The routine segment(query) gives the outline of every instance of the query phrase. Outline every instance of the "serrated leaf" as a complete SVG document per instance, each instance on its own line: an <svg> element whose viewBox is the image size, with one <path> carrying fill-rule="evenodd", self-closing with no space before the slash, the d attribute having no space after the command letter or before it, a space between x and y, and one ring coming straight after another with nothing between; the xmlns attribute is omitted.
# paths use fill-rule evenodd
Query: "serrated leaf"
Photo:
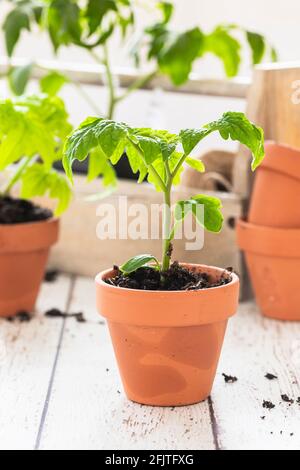
<svg viewBox="0 0 300 470"><path fill-rule="evenodd" d="M33 63L29 63L24 66L16 67L11 70L9 74L9 83L10 87L14 94L19 96L23 94L31 77L32 72L34 65Z"/></svg>
<svg viewBox="0 0 300 470"><path fill-rule="evenodd" d="M190 129L181 131L180 135L183 147L187 156L193 150L202 139L214 131L218 131L223 139L226 140L230 139L234 141L238 141L248 147L251 151L253 155L252 166L252 170L256 169L263 159L265 154L264 149L264 133L262 129L256 126L251 122L247 118L243 113L235 112L226 112L221 118L206 125L201 129Z"/></svg>
<svg viewBox="0 0 300 470"><path fill-rule="evenodd" d="M211 196L201 195L197 195L188 200L184 201L180 201L176 204L174 212L174 217L177 222L180 222L191 212L199 224L204 227L208 231L217 233L221 230L224 218L221 211L222 207L221 201L217 198ZM200 207L203 207L204 212L200 211Z"/></svg>
<svg viewBox="0 0 300 470"><path fill-rule="evenodd" d="M54 214L59 217L69 206L72 196L72 191L64 175L60 174L53 169L49 169L44 165L40 163L35 163L27 168L23 174L21 180L21 198L27 199L48 194L50 198L59 200Z"/></svg>
<svg viewBox="0 0 300 470"><path fill-rule="evenodd" d="M60 73L55 71L51 71L40 80L40 88L42 92L47 94L51 96L57 95L57 94L66 83L69 83L69 79L64 75Z"/></svg>
<svg viewBox="0 0 300 470"><path fill-rule="evenodd" d="M110 185L114 186L116 183L116 176L115 172L103 151L100 146L98 146L91 150L89 154L88 179L89 182L100 176L104 177L103 178L103 182L104 186L110 186Z"/></svg>
<svg viewBox="0 0 300 470"><path fill-rule="evenodd" d="M139 255L132 258L125 263L119 268L121 272L127 275L138 270L140 268L147 266L150 262L154 262L155 263L157 267L159 267L159 263L156 257L152 255L146 254L142 255Z"/></svg>

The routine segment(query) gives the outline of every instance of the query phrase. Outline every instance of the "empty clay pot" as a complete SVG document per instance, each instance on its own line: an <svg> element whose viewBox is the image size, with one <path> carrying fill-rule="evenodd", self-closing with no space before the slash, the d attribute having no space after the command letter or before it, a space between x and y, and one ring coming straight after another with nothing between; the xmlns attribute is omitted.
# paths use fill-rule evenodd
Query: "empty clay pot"
<svg viewBox="0 0 300 470"><path fill-rule="evenodd" d="M254 225L243 221L239 221L237 227L237 237L239 247L245 252L246 260L257 302L263 314L267 317L281 320L300 321L300 294L299 283L300 261L300 229L279 229Z"/></svg>
<svg viewBox="0 0 300 470"><path fill-rule="evenodd" d="M252 224L260 225L265 227L290 228L300 228L300 204L298 204L300 189L300 151L290 147L269 142L265 146L266 155L262 163L259 167L256 172L250 207L248 217L248 221Z"/></svg>
<svg viewBox="0 0 300 470"><path fill-rule="evenodd" d="M176 406L193 404L204 400L210 395L223 342L228 318L235 314L238 305L239 283L238 277L233 273L232 283L220 287L197 291L180 291L172 292L131 290L112 286L104 282L105 278L113 277L114 272L110 270L99 274L96 279L97 295L97 305L100 313L107 318L110 332L125 391L130 400L143 404L157 406ZM220 278L223 269L198 265L185 265L186 267L207 272L215 279Z"/></svg>
<svg viewBox="0 0 300 470"><path fill-rule="evenodd" d="M44 221L11 225L0 225L0 317L10 317L21 311L33 311L46 266L50 246L58 240L59 222L56 218Z"/></svg>

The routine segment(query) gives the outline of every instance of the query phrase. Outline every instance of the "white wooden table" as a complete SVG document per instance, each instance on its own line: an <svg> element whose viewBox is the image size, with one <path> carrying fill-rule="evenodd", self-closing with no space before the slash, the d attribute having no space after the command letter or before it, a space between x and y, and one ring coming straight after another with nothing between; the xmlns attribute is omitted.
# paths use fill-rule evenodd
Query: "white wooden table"
<svg viewBox="0 0 300 470"><path fill-rule="evenodd" d="M129 402L124 395L118 374L106 325L95 311L93 279L77 278L61 275L55 283L44 285L39 299L36 317L28 323L0 321L0 449L161 449L165 450L216 449L300 449L300 405L296 402L300 394L300 324L283 323L262 319L253 303L241 304L238 315L230 322L211 399L198 405L178 409L145 407ZM87 319L87 323L79 323L74 319L52 319L44 317L44 312L53 306L71 312L83 311ZM225 384L222 373L238 376L238 381L233 384ZM270 400L277 406L270 411L262 407L263 400ZM286 394L295 401L291 406L281 400L281 394ZM278 380L269 381L264 377L267 372L278 376Z"/></svg>

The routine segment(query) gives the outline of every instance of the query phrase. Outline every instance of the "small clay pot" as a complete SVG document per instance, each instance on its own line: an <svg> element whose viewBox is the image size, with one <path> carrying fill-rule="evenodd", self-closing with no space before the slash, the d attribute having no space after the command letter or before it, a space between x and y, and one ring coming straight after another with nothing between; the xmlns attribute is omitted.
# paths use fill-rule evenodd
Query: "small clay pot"
<svg viewBox="0 0 300 470"><path fill-rule="evenodd" d="M251 224L240 220L237 225L237 239L239 247L245 252L246 260L257 302L263 314L267 317L280 320L293 321L300 321L300 294L299 283L300 261L300 229L282 229L266 227Z"/></svg>
<svg viewBox="0 0 300 470"><path fill-rule="evenodd" d="M228 318L235 314L238 305L239 285L238 277L233 273L231 283L220 287L196 291L178 291L172 292L131 290L109 285L103 280L114 276L114 271L109 270L99 274L96 279L97 297L97 306L100 313L107 318L110 332L125 391L130 400L146 405L161 406L179 406L197 403L204 400L210 395L224 338ZM223 273L223 269L198 265L183 265L188 268L207 272L216 281Z"/></svg>
<svg viewBox="0 0 300 470"><path fill-rule="evenodd" d="M290 147L269 142L265 145L266 155L262 163L256 171L255 179L248 216L248 221L252 224L260 225L265 227L282 228L300 228L300 204L298 203L300 192L300 151Z"/></svg>
<svg viewBox="0 0 300 470"><path fill-rule="evenodd" d="M44 274L50 246L54 244L58 240L59 222L57 219L50 219L45 221L30 223L26 223L11 225L0 225L0 317L11 317L21 311L33 312L36 300Z"/></svg>

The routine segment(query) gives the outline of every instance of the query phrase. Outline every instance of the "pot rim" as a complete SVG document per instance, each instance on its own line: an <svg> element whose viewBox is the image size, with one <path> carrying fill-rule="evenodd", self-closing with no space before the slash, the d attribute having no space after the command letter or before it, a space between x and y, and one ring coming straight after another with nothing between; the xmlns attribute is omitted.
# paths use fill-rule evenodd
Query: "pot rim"
<svg viewBox="0 0 300 470"><path fill-rule="evenodd" d="M186 295L198 295L205 292L210 291L210 292L228 288L232 287L234 285L239 283L239 279L238 275L234 273L230 273L232 277L232 281L227 284L220 286L191 291L185 290L178 290L170 291L158 290L154 291L150 290L132 289L115 286L108 284L103 280L105 276L107 276L115 270L112 269L108 269L101 272L96 275L95 280L96 284L110 291L129 293L142 293L146 295L157 295L171 296L175 294ZM199 267L210 270L215 270L218 272L222 273L227 270L218 267L200 264L186 263L183 262L178 264L181 266L188 267Z"/></svg>
<svg viewBox="0 0 300 470"><path fill-rule="evenodd" d="M278 258L300 258L300 228L280 228L258 225L254 224L242 219L237 221L237 227L236 231L238 245L242 251Z"/></svg>
<svg viewBox="0 0 300 470"><path fill-rule="evenodd" d="M275 172L288 176L298 181L300 178L299 174L300 170L300 149L296 147L278 142L271 140L265 142L266 155L261 164L258 170L268 169ZM272 151L273 150L280 149L286 152L285 157L283 158L274 158L274 155L268 154L268 150ZM289 163L287 166L287 158Z"/></svg>
<svg viewBox="0 0 300 470"><path fill-rule="evenodd" d="M56 222L60 220L60 217L56 217L54 216L52 217L47 219L35 221L27 222L23 222L11 224L4 224L0 223L0 230L4 229L8 228L7 229L11 228L12 229L19 227L27 227L40 225L46 223L51 223Z"/></svg>

